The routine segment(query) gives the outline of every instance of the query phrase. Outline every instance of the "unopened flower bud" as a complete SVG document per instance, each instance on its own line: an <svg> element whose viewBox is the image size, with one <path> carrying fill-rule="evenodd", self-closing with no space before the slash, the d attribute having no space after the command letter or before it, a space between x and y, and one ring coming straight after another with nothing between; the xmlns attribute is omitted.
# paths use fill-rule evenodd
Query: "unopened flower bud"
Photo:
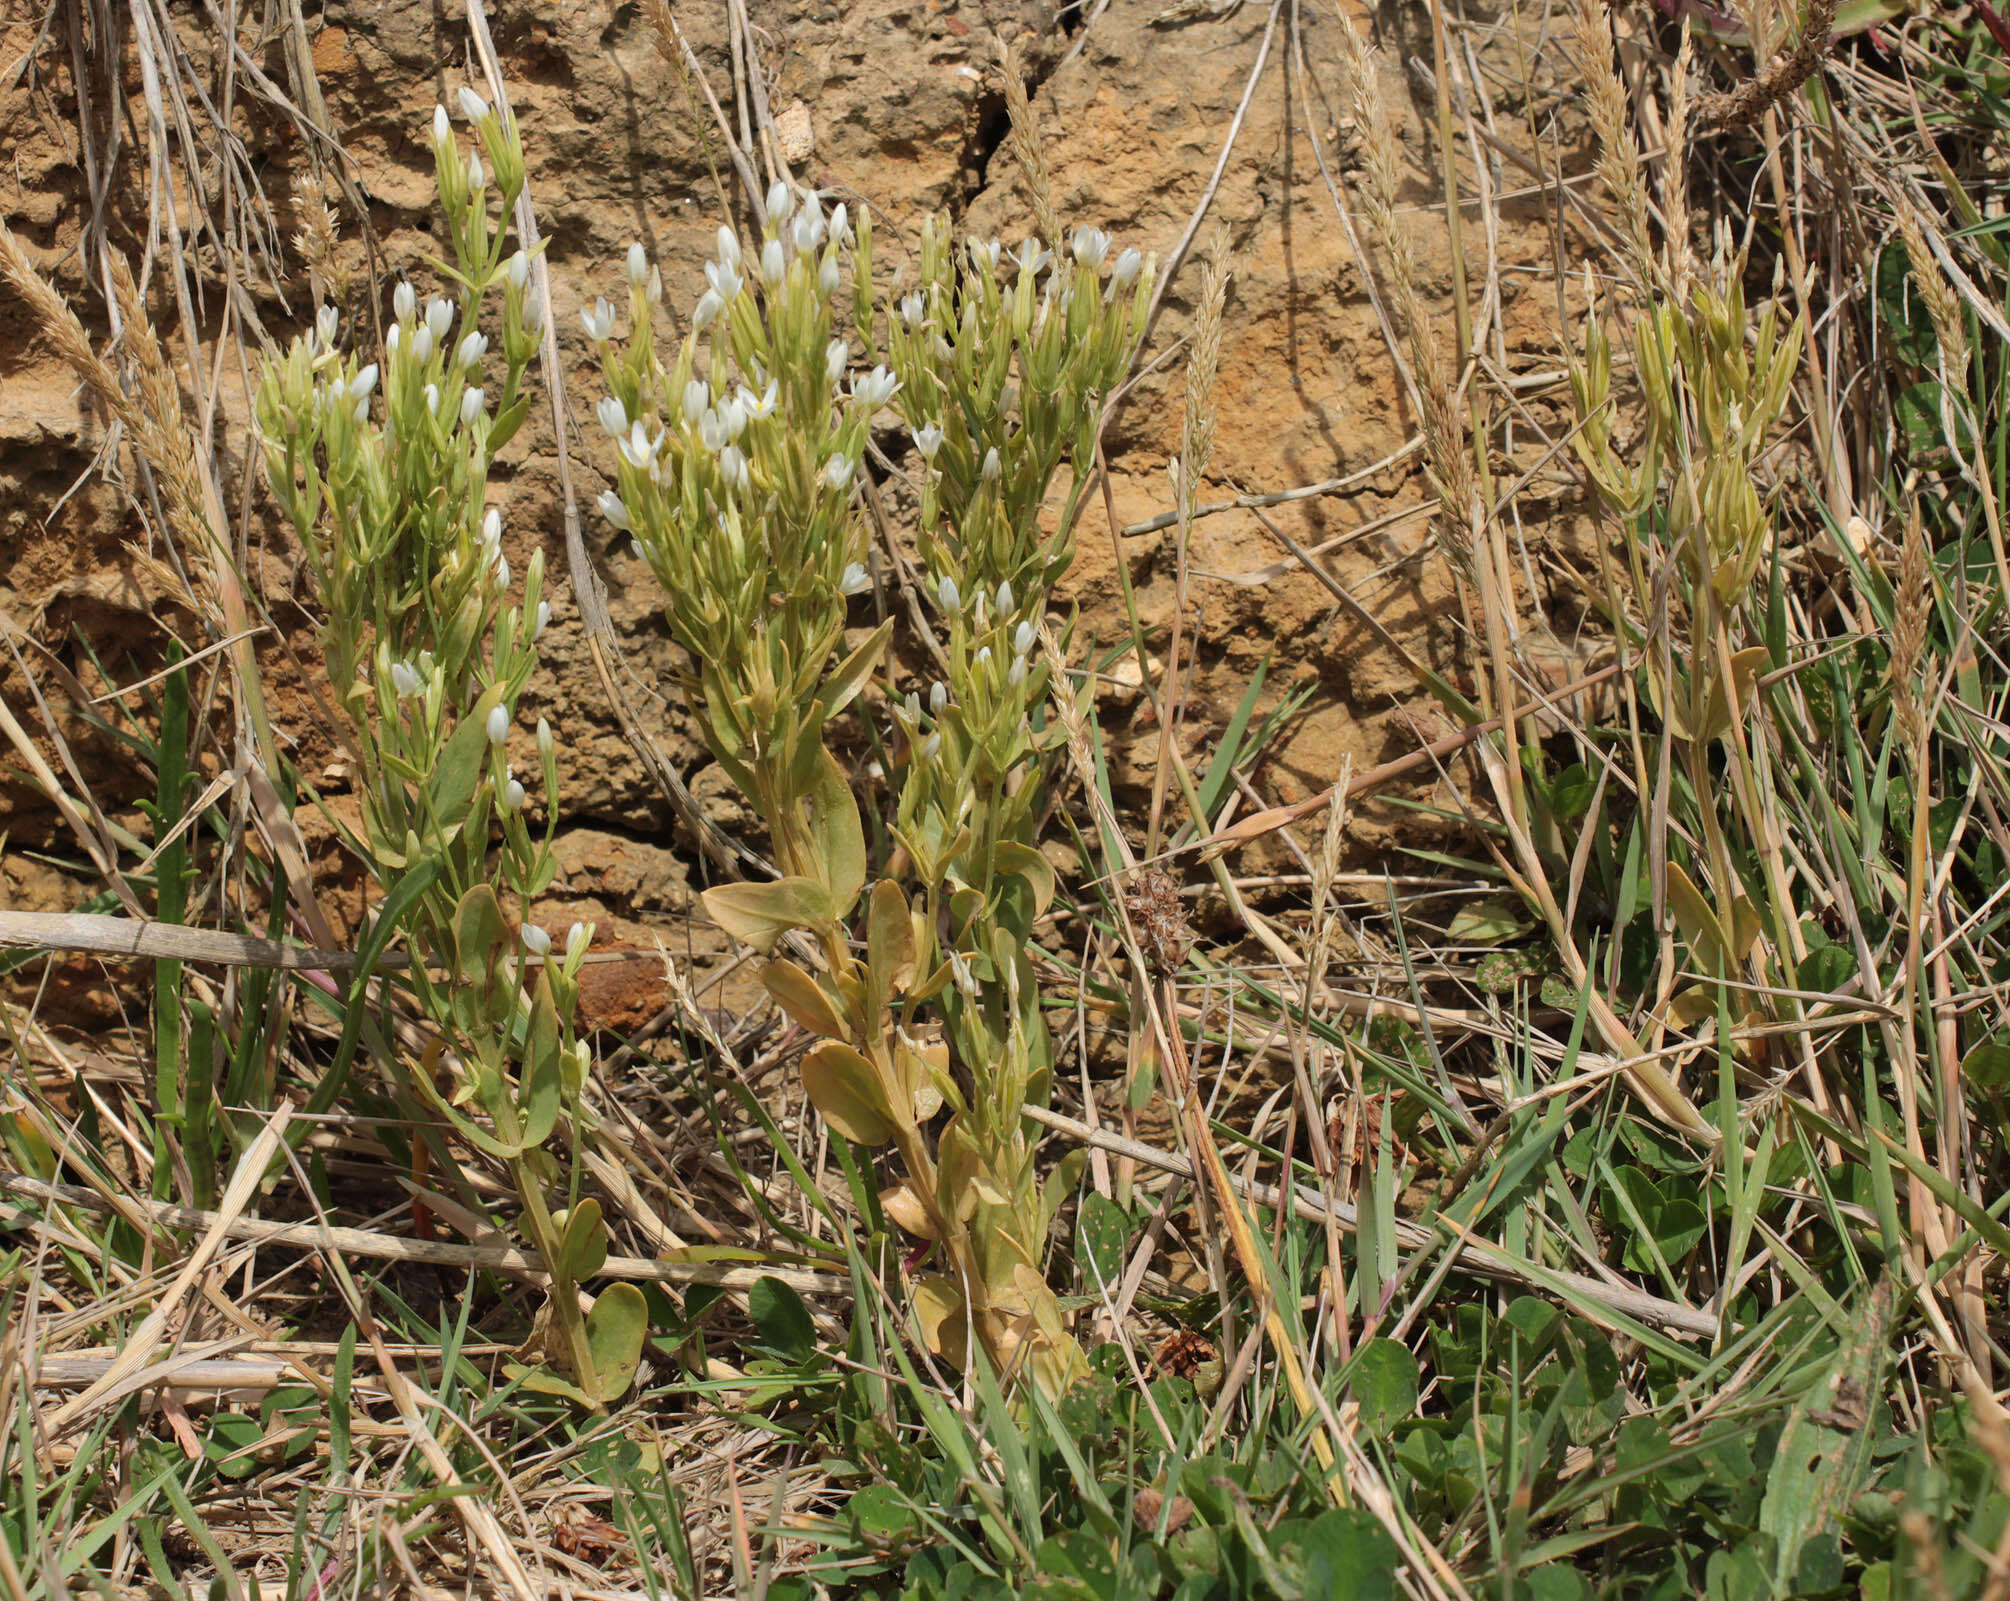
<svg viewBox="0 0 2010 1601"><path fill-rule="evenodd" d="M719 263L729 271L737 269L741 256L740 246L736 235L730 227L721 224L717 237L717 255Z"/></svg>
<svg viewBox="0 0 2010 1601"><path fill-rule="evenodd" d="M937 591L938 600L944 611L954 613L960 609L961 600L958 587L952 575L944 574L939 581Z"/></svg>
<svg viewBox="0 0 2010 1601"><path fill-rule="evenodd" d="M1009 616L1014 606L1014 595L1009 581L1001 581L997 589L996 600L998 609L1003 616Z"/></svg>
<svg viewBox="0 0 2010 1601"><path fill-rule="evenodd" d="M451 138L451 126L447 108L442 104L436 104L432 126L433 137L436 145L448 142Z"/></svg>
<svg viewBox="0 0 2010 1601"><path fill-rule="evenodd" d="M1117 289L1126 290L1133 286L1140 276L1143 265L1143 255L1137 248L1126 248L1118 257L1113 267L1111 275L1112 282Z"/></svg>
<svg viewBox="0 0 2010 1601"><path fill-rule="evenodd" d="M428 303L426 311L426 323L435 343L444 341L451 328L454 311L452 303L443 297L434 297Z"/></svg>
<svg viewBox="0 0 2010 1601"><path fill-rule="evenodd" d="M981 465L982 477L987 481L995 481L1001 474L1001 460L996 446L988 449Z"/></svg>
<svg viewBox="0 0 2010 1601"><path fill-rule="evenodd" d="M1037 639L1037 633L1031 621L1027 620L1019 623L1015 631L1013 643L1015 653L1022 657L1028 655Z"/></svg>
<svg viewBox="0 0 2010 1601"><path fill-rule="evenodd" d="M465 174L466 186L471 193L479 194L486 182L486 173L478 152L470 151L466 159Z"/></svg>
<svg viewBox="0 0 2010 1601"><path fill-rule="evenodd" d="M835 295L840 285L840 275L838 266L834 257L827 257L821 263L818 270L818 286L820 294L827 299Z"/></svg>
<svg viewBox="0 0 2010 1601"><path fill-rule="evenodd" d="M618 438L630 428L630 421L619 397L610 395L603 398L596 407L596 414L602 426L610 435Z"/></svg>
<svg viewBox="0 0 2010 1601"><path fill-rule="evenodd" d="M429 326L421 325L415 329L411 342L410 352L413 362L423 365L429 361L434 349L435 340Z"/></svg>
<svg viewBox="0 0 2010 1601"><path fill-rule="evenodd" d="M541 599L538 603L533 619L531 639L534 644L540 638L549 624L552 614L550 601Z"/></svg>
<svg viewBox="0 0 2010 1601"><path fill-rule="evenodd" d="M377 363L370 363L360 370L350 382L348 389L349 396L356 400L366 399L375 388L379 373L379 369Z"/></svg>
<svg viewBox="0 0 2010 1601"><path fill-rule="evenodd" d="M725 303L716 290L708 289L700 298L694 310L692 319L694 328L701 330L707 327L718 318L725 308Z"/></svg>
<svg viewBox="0 0 2010 1601"><path fill-rule="evenodd" d="M792 197L786 184L778 179L771 185L766 197L766 208L769 222L778 228L787 217L792 207Z"/></svg>
<svg viewBox="0 0 2010 1601"><path fill-rule="evenodd" d="M823 475L831 490L843 491L849 483L853 472L853 465L849 457L840 452L833 455L827 463Z"/></svg>
<svg viewBox="0 0 2010 1601"><path fill-rule="evenodd" d="M939 715L947 706L949 699L948 685L940 680L936 680L931 685L928 702L931 714Z"/></svg>
<svg viewBox="0 0 2010 1601"><path fill-rule="evenodd" d="M500 538L500 516L499 509L490 506L485 512L481 526L481 541L485 546L494 547L499 546Z"/></svg>
<svg viewBox="0 0 2010 1601"><path fill-rule="evenodd" d="M764 281L772 287L782 284L786 271L786 260L781 242L778 238L768 240L763 246L761 268Z"/></svg>
<svg viewBox="0 0 2010 1601"><path fill-rule="evenodd" d="M459 103L464 116L471 121L478 121L490 114L486 100L469 86L463 85L458 92Z"/></svg>
<svg viewBox="0 0 2010 1601"><path fill-rule="evenodd" d="M394 290L393 299L394 315L399 322L409 322L416 316L417 302L416 293L409 281L401 280Z"/></svg>
<svg viewBox="0 0 2010 1601"><path fill-rule="evenodd" d="M565 955L568 963L577 962L586 952L590 945L593 931L590 925L576 920L569 927L566 940Z"/></svg>
<svg viewBox="0 0 2010 1601"><path fill-rule="evenodd" d="M460 416L463 426L471 425L482 415L484 404L484 390L477 385L464 390L460 408Z"/></svg>
<svg viewBox="0 0 2010 1601"><path fill-rule="evenodd" d="M505 813L513 813L521 810L526 798L525 788L520 781L512 777L507 779L498 795L498 805Z"/></svg>
<svg viewBox="0 0 2010 1601"><path fill-rule="evenodd" d="M617 528L626 531L631 530L631 519L624 504L615 492L608 490L601 493L597 498L596 504L603 517Z"/></svg>
<svg viewBox="0 0 2010 1601"><path fill-rule="evenodd" d="M503 705L497 704L488 715L485 726L488 739L491 744L499 746L506 740L510 725L509 713Z"/></svg>
<svg viewBox="0 0 2010 1601"><path fill-rule="evenodd" d="M901 298L900 309L903 320L911 326L919 324L923 319L925 312L925 301L919 291L910 291Z"/></svg>
<svg viewBox="0 0 2010 1601"><path fill-rule="evenodd" d="M465 368L471 368L479 364L484 357L488 348L488 337L477 331L471 331L461 341L456 352L456 365Z"/></svg>
<svg viewBox="0 0 2010 1601"><path fill-rule="evenodd" d="M319 348L325 350L331 346L339 328L339 313L333 305L323 305L316 314L315 341Z"/></svg>
<svg viewBox="0 0 2010 1601"><path fill-rule="evenodd" d="M521 931L523 942L527 950L535 956L542 958L548 954L552 943L549 933L539 925L524 924Z"/></svg>
<svg viewBox="0 0 2010 1601"><path fill-rule="evenodd" d="M835 385L847 366L849 358L849 344L843 339L833 339L827 346L825 360L827 378Z"/></svg>

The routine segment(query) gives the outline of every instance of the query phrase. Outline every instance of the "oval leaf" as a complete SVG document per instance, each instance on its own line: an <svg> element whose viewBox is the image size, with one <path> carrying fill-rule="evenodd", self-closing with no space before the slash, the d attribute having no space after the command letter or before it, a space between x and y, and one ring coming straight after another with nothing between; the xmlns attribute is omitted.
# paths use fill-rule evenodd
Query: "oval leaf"
<svg viewBox="0 0 2010 1601"><path fill-rule="evenodd" d="M827 1040L812 1049L804 1058L802 1072L803 1087L820 1115L845 1138L861 1145L876 1146L890 1141L895 1130L881 1085L871 1063L855 1049L838 1041Z"/></svg>
<svg viewBox="0 0 2010 1601"><path fill-rule="evenodd" d="M847 1031L830 999L811 975L789 960L778 959L769 963L762 973L762 980L770 995L797 1025L824 1038L841 1039Z"/></svg>
<svg viewBox="0 0 2010 1601"><path fill-rule="evenodd" d="M635 1284L624 1281L612 1285L598 1296L586 1320L587 1341L594 1360L597 1400L604 1403L619 1399L634 1379L648 1325L647 1299Z"/></svg>
<svg viewBox="0 0 2010 1601"><path fill-rule="evenodd" d="M710 916L725 931L765 955L784 933L794 928L824 926L834 919L830 893L825 886L809 878L791 877L767 882L730 884L709 889L701 897Z"/></svg>

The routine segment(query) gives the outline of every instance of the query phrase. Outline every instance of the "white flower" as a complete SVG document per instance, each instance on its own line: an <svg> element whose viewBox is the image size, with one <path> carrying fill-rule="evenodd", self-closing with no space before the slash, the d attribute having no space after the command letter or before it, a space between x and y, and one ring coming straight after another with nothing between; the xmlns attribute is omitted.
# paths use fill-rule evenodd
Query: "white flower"
<svg viewBox="0 0 2010 1601"><path fill-rule="evenodd" d="M521 782L513 777L508 777L498 795L498 806L506 813L513 813L522 809L526 796L525 789Z"/></svg>
<svg viewBox="0 0 2010 1601"><path fill-rule="evenodd" d="M937 679L931 685L928 704L931 714L939 715L947 706L949 699L949 692L946 683Z"/></svg>
<svg viewBox="0 0 2010 1601"><path fill-rule="evenodd" d="M981 465L982 477L987 481L995 481L1001 474L1001 460L996 446L988 449Z"/></svg>
<svg viewBox="0 0 2010 1601"><path fill-rule="evenodd" d="M916 692L910 690L905 696L904 709L910 722L918 723L922 714L920 698Z"/></svg>
<svg viewBox="0 0 2010 1601"><path fill-rule="evenodd" d="M596 501L597 508L605 519L618 529L629 531L632 527L630 516L624 504L615 492L610 490L601 492Z"/></svg>
<svg viewBox="0 0 2010 1601"><path fill-rule="evenodd" d="M507 279L511 288L521 292L527 282L530 268L530 259L525 251L518 249L511 257L507 265Z"/></svg>
<svg viewBox="0 0 2010 1601"><path fill-rule="evenodd" d="M823 476L831 489L841 491L849 484L853 470L853 465L849 457L840 452L832 455L826 465Z"/></svg>
<svg viewBox="0 0 2010 1601"><path fill-rule="evenodd" d="M454 311L452 303L443 297L434 297L429 301L426 312L426 324L436 344L445 339L451 327Z"/></svg>
<svg viewBox="0 0 2010 1601"><path fill-rule="evenodd" d="M743 432L747 421L745 407L737 395L724 401L718 408L719 421L727 442L735 442Z"/></svg>
<svg viewBox="0 0 2010 1601"><path fill-rule="evenodd" d="M864 565L859 563L851 563L844 569L840 579L840 593L846 596L853 596L866 592L871 586L870 578Z"/></svg>
<svg viewBox="0 0 2010 1601"><path fill-rule="evenodd" d="M490 507L485 512L481 526L481 542L487 547L499 547L500 539L500 514L498 508Z"/></svg>
<svg viewBox="0 0 2010 1601"><path fill-rule="evenodd" d="M833 339L827 346L825 359L826 375L830 382L836 384L846 368L849 358L849 345L844 339Z"/></svg>
<svg viewBox="0 0 2010 1601"><path fill-rule="evenodd" d="M720 470L730 484L743 492L749 488L750 480L747 457L738 447L728 444L718 452L718 459Z"/></svg>
<svg viewBox="0 0 2010 1601"><path fill-rule="evenodd" d="M1013 254L1013 259L1022 275L1035 275L1049 265L1053 259L1051 253L1035 238L1027 237Z"/></svg>
<svg viewBox="0 0 2010 1601"><path fill-rule="evenodd" d="M552 609L549 601L540 599L534 614L530 639L535 643L542 635L549 623L552 615Z"/></svg>
<svg viewBox="0 0 2010 1601"><path fill-rule="evenodd" d="M762 421L773 413L777 405L779 392L777 380L770 379L761 395L757 397L749 390L743 387L738 392L737 400L748 421Z"/></svg>
<svg viewBox="0 0 2010 1601"><path fill-rule="evenodd" d="M479 364L484 357L488 348L488 338L476 330L467 334L457 348L455 361L458 367L470 368Z"/></svg>
<svg viewBox="0 0 2010 1601"><path fill-rule="evenodd" d="M437 415L441 399L439 388L436 384L428 383L424 389L424 395L429 413Z"/></svg>
<svg viewBox="0 0 2010 1601"><path fill-rule="evenodd" d="M379 375L378 364L372 363L363 367L349 383L347 392L352 399L361 400L366 399L374 389Z"/></svg>
<svg viewBox="0 0 2010 1601"><path fill-rule="evenodd" d="M1090 227L1083 227L1076 230L1072 239L1072 252L1077 263L1091 271L1099 271L1110 249L1111 237L1102 230Z"/></svg>
<svg viewBox="0 0 2010 1601"><path fill-rule="evenodd" d="M1014 634L1014 649L1017 656L1024 657L1029 653L1037 639L1036 631L1030 619L1019 623Z"/></svg>
<svg viewBox="0 0 2010 1601"><path fill-rule="evenodd" d="M486 173L478 152L471 151L466 158L465 175L466 185L470 192L478 195L485 185Z"/></svg>
<svg viewBox="0 0 2010 1601"><path fill-rule="evenodd" d="M629 430L630 420L619 397L611 395L602 399L597 405L596 414L603 428L612 436L618 437Z"/></svg>
<svg viewBox="0 0 2010 1601"><path fill-rule="evenodd" d="M1014 595L1009 581L1001 581L997 591L996 600L997 606L1001 614L1009 616L1014 607Z"/></svg>
<svg viewBox="0 0 2010 1601"><path fill-rule="evenodd" d="M718 413L708 406L696 419L701 443L707 451L717 452L727 441L723 424Z"/></svg>
<svg viewBox="0 0 2010 1601"><path fill-rule="evenodd" d="M315 337L317 347L324 350L331 346L339 327L339 313L333 305L322 305L316 314Z"/></svg>
<svg viewBox="0 0 2010 1601"><path fill-rule="evenodd" d="M385 336L386 348L389 353L394 354L400 349L403 330L401 326L394 322L387 330Z"/></svg>
<svg viewBox="0 0 2010 1601"><path fill-rule="evenodd" d="M463 426L471 425L482 415L484 404L484 390L477 385L466 389L463 394L460 407L460 416Z"/></svg>
<svg viewBox="0 0 2010 1601"><path fill-rule="evenodd" d="M942 428L933 424L928 424L915 431L913 436L918 450L925 461L932 462L940 448L944 436Z"/></svg>
<svg viewBox="0 0 2010 1601"><path fill-rule="evenodd" d="M436 144L445 143L451 138L451 127L447 109L443 104L436 104L432 125L433 137Z"/></svg>
<svg viewBox="0 0 2010 1601"><path fill-rule="evenodd" d="M542 297L531 297L524 304L522 315L524 329L534 335L540 334L543 330L545 317L545 303Z"/></svg>
<svg viewBox="0 0 2010 1601"><path fill-rule="evenodd" d="M682 410L685 417L694 420L710 405L710 392L704 381L694 378L685 385L682 394Z"/></svg>
<svg viewBox="0 0 2010 1601"><path fill-rule="evenodd" d="M919 324L922 320L925 313L925 300L918 290L909 292L901 297L900 309L903 320L911 326Z"/></svg>
<svg viewBox="0 0 2010 1601"><path fill-rule="evenodd" d="M771 186L766 197L766 209L769 221L778 228L787 217L792 207L792 197L786 184L778 178Z"/></svg>
<svg viewBox="0 0 2010 1601"><path fill-rule="evenodd" d="M937 594L940 603L944 611L953 613L960 609L960 592L952 575L944 574L939 580Z"/></svg>
<svg viewBox="0 0 2010 1601"><path fill-rule="evenodd" d="M703 330L718 318L725 308L725 302L716 290L708 289L700 298L693 312L693 329Z"/></svg>
<svg viewBox="0 0 2010 1601"><path fill-rule="evenodd" d="M627 274L632 286L639 289L646 283L648 272L648 263L646 253L640 241L630 243L626 255L626 266Z"/></svg>
<svg viewBox="0 0 2010 1601"><path fill-rule="evenodd" d="M417 304L416 293L409 281L401 280L394 290L393 301L394 315L400 323L410 322L415 316Z"/></svg>
<svg viewBox="0 0 2010 1601"><path fill-rule="evenodd" d="M737 270L737 264L731 266L718 262L707 262L703 271L709 288L718 295L722 303L729 304L738 296L743 286L743 279Z"/></svg>
<svg viewBox="0 0 2010 1601"><path fill-rule="evenodd" d="M950 960L956 985L966 997L976 997L978 985L968 957L960 953L951 953Z"/></svg>
<svg viewBox="0 0 2010 1601"><path fill-rule="evenodd" d="M485 727L488 740L493 745L500 746L505 742L510 728L510 718L507 709L499 703L487 716Z"/></svg>
<svg viewBox="0 0 2010 1601"><path fill-rule="evenodd" d="M583 922L575 921L569 926L564 953L568 962L576 962L586 951L590 945L593 931L591 927Z"/></svg>
<svg viewBox="0 0 2010 1601"><path fill-rule="evenodd" d="M803 254L814 253L822 244L825 232L825 225L821 216L806 209L797 215L791 226L791 233L796 252Z"/></svg>
<svg viewBox="0 0 2010 1601"><path fill-rule="evenodd" d="M921 747L920 754L923 760L932 760L939 755L942 744L941 734L937 733L930 733L924 741Z"/></svg>
<svg viewBox="0 0 2010 1601"><path fill-rule="evenodd" d="M848 209L845 203L840 202L831 212L828 224L828 231L831 239L841 245L847 241L850 235Z"/></svg>
<svg viewBox="0 0 2010 1601"><path fill-rule="evenodd" d="M647 468L661 445L662 437L660 433L652 441L643 422L637 420L632 426L629 435L619 443L621 453L631 466L639 470Z"/></svg>
<svg viewBox="0 0 2010 1601"><path fill-rule="evenodd" d="M1001 242L994 237L986 241L969 240L967 246L972 263L980 272L988 270L995 275L1001 260Z"/></svg>
<svg viewBox="0 0 2010 1601"><path fill-rule="evenodd" d="M720 265L730 272L737 269L741 256L740 244L734 231L729 226L721 225L717 237L717 254Z"/></svg>
<svg viewBox="0 0 2010 1601"><path fill-rule="evenodd" d="M761 268L764 281L771 286L779 286L785 277L786 265L783 247L778 237L765 242L762 253Z"/></svg>
<svg viewBox="0 0 2010 1601"><path fill-rule="evenodd" d="M1140 251L1134 247L1125 249L1118 257L1112 269L1111 280L1114 287L1125 291L1137 282L1143 267L1143 257Z"/></svg>
<svg viewBox="0 0 2010 1601"><path fill-rule="evenodd" d="M549 934L542 926L526 923L522 928L521 932L524 945L534 956L543 957L549 953L552 941Z"/></svg>
<svg viewBox="0 0 2010 1601"><path fill-rule="evenodd" d="M429 361L434 349L434 337L429 326L421 325L414 332L411 343L410 354L415 363L422 365Z"/></svg>
<svg viewBox="0 0 2010 1601"><path fill-rule="evenodd" d="M367 397L356 400L352 412L353 420L358 424L366 423L368 419L369 405Z"/></svg>
<svg viewBox="0 0 2010 1601"><path fill-rule="evenodd" d="M494 585L498 592L505 591L509 588L511 573L507 559L498 550L496 554L493 575Z"/></svg>
<svg viewBox="0 0 2010 1601"><path fill-rule="evenodd" d="M867 407L876 408L889 402L900 388L900 380L882 363L874 367L871 372L854 379L852 386L852 394L855 401Z"/></svg>
<svg viewBox="0 0 2010 1601"><path fill-rule="evenodd" d="M596 344L606 342L614 331L615 313L613 306L604 297L597 299L593 311L581 310L581 321L589 338Z"/></svg>
<svg viewBox="0 0 2010 1601"><path fill-rule="evenodd" d="M826 257L821 263L818 270L818 285L820 294L827 299L833 297L839 288L840 280L839 268L834 257Z"/></svg>
<svg viewBox="0 0 2010 1601"><path fill-rule="evenodd" d="M459 103L464 116L471 121L478 121L489 115L489 108L485 100L469 86L463 85L458 92Z"/></svg>
<svg viewBox="0 0 2010 1601"><path fill-rule="evenodd" d="M1019 687L1024 683L1028 670L1028 659L1024 656L1017 656L1014 661L1008 675L1009 683L1014 687Z"/></svg>
<svg viewBox="0 0 2010 1601"><path fill-rule="evenodd" d="M420 676L410 664L402 660L392 662L390 674L395 692L399 699L407 699L419 693L423 686Z"/></svg>

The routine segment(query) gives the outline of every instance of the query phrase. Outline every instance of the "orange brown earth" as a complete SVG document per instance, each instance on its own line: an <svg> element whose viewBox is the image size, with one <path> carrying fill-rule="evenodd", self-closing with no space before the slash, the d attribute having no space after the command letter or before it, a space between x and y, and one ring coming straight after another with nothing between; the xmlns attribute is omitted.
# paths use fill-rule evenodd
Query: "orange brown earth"
<svg viewBox="0 0 2010 1601"><path fill-rule="evenodd" d="M1376 617L1400 654L1306 572L1256 514L1230 510L1194 527L1188 639L1197 642L1181 741L1198 764L1266 662L1262 708L1303 700L1250 778L1261 803L1295 800L1445 731L1404 656L1458 678L1458 631L1406 398L1328 179L1349 194L1358 163L1330 10L1258 5L1174 15L1152 0L1110 0L1090 20L1037 3L865 0L756 7L768 92L801 181L876 211L883 271L897 268L931 208L1010 241L1030 227L1030 204L1008 145L996 41L1010 37L1024 62L1062 219L1168 255L1201 202L1248 91L1201 239L1223 224L1234 259L1206 502L1346 478L1343 491L1274 506L1264 514ZM431 109L466 79L465 21L449 8L333 1L306 14L306 57L248 24L228 53L202 12L174 9L189 144L155 142L131 39L112 57L20 13L0 31L0 211L102 340L104 246L133 261L178 360L190 355L162 258L171 203L195 295L201 370L216 399L208 447L271 627L260 643L275 719L321 805L300 808L323 905L351 925L364 904L333 825L350 811L346 767L319 704L312 604L298 551L280 534L246 450L247 395L261 340L285 340L329 297L352 330L403 269L430 287ZM0 694L48 753L38 685L85 789L142 838L146 776L130 758L116 705L64 707L62 673L95 696L157 672L170 635L194 650L211 643L179 598L173 550L100 411L10 297L0 296L0 625ZM731 179L691 84L668 67L636 6L539 0L499 8L494 34L528 144L575 421L573 470L582 507L604 486L605 453L590 411L602 388L576 314L619 281L619 255L636 239L662 264L671 306L694 299ZM704 864L620 732L569 603L551 421L537 410L504 456L503 545L517 571L539 545L554 577L556 623L526 715L549 714L564 746L560 880L540 918L598 920L601 947L716 954L720 939L688 916ZM1085 520L1066 597L1082 609L1081 638L1113 642L1124 631L1120 562L1160 650L1175 605L1176 535L1146 525L1171 507L1165 464L1179 446L1183 334L1198 280L1198 246L1174 280L1137 385L1107 431L1110 483ZM1505 197L1498 237L1466 236L1493 359L1508 373L1556 372L1553 206L1511 158L1483 178ZM668 683L671 653L642 564L588 510L587 537L628 656L630 700L710 816L732 831L746 818L697 743ZM15 759L0 766L0 905L73 907L96 889L76 840ZM1531 427L1521 505L1527 590L1565 639L1577 621L1566 573L1584 527ZM1449 338L1449 260L1428 89L1392 78L1380 86L1401 127L1411 194L1404 218ZM1511 157L1530 122L1557 112L1545 58L1503 13L1480 58L1479 114ZM1160 735L1131 667L1103 687L1102 708L1120 800L1148 791ZM665 995L652 958L595 970L587 1012L619 1029L647 1019ZM90 1028L115 1023L117 996L92 962L59 964L55 1015ZM677 16L713 84L732 88L723 6L688 5ZM1373 862L1414 819L1369 807L1351 826L1356 861ZM350 183L287 105L320 101ZM302 248L324 202L336 224L334 254L310 263ZM1427 58L1427 43L1384 19L1389 61ZM227 737L228 708L209 700L210 725ZM229 762L212 744L205 778Z"/></svg>

